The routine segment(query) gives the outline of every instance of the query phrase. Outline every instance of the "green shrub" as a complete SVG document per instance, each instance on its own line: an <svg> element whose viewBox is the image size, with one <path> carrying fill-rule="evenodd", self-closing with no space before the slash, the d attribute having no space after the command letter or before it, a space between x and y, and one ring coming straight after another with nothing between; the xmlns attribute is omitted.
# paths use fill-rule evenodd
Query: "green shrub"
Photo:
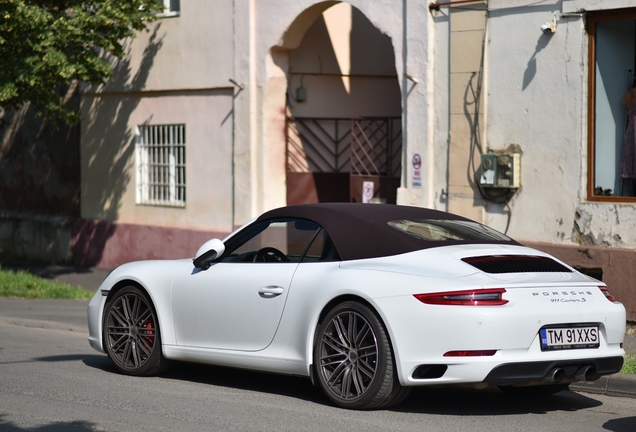
<svg viewBox="0 0 636 432"><path fill-rule="evenodd" d="M92 293L77 287L72 287L71 285L57 281L53 281L41 278L24 271L20 270L16 272L0 268L0 297L20 298L31 299L88 299L92 297Z"/></svg>
<svg viewBox="0 0 636 432"><path fill-rule="evenodd" d="M627 355L625 358L625 362L620 372L626 374L636 374L636 354L632 353Z"/></svg>

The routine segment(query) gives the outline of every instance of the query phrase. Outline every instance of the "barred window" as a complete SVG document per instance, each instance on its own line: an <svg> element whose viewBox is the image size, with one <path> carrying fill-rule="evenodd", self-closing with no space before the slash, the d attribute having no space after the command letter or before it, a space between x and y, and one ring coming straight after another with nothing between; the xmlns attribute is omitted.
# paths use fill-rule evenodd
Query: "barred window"
<svg viewBox="0 0 636 432"><path fill-rule="evenodd" d="M137 193L136 200L138 204L161 205L184 207L186 200L186 184L185 171L186 167L185 150L186 137L184 124L177 125L142 125L137 127L136 134Z"/></svg>

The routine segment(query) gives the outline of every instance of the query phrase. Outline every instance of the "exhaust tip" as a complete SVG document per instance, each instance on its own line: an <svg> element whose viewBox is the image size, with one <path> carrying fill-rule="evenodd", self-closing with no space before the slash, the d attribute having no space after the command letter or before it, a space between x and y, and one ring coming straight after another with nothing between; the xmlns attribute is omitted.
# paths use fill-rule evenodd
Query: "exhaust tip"
<svg viewBox="0 0 636 432"><path fill-rule="evenodd" d="M597 379L597 375L596 368L593 366L584 366L579 369L575 374L575 379L579 381L593 381Z"/></svg>
<svg viewBox="0 0 636 432"><path fill-rule="evenodd" d="M552 383L560 383L565 378L566 374L565 370L560 368L553 368L548 374L544 380L545 382Z"/></svg>

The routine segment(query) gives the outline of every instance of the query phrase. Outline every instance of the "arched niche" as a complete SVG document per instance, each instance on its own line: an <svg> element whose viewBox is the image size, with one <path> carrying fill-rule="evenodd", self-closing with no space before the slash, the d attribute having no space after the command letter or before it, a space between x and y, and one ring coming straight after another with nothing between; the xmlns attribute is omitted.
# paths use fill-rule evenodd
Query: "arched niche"
<svg viewBox="0 0 636 432"><path fill-rule="evenodd" d="M360 201L364 185L373 184L373 201L394 203L400 180L401 164L401 94L395 66L395 55L390 37L379 31L366 17L362 11L346 3L329 1L315 4L301 12L284 33L277 45L271 48L266 59L263 95L262 188L265 207L307 202ZM351 149L359 148L358 155L353 154Z"/></svg>

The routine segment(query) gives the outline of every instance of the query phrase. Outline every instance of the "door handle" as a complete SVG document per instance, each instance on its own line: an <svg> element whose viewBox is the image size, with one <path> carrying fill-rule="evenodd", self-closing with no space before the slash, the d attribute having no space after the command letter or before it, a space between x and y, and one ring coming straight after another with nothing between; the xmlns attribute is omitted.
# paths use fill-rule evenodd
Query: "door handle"
<svg viewBox="0 0 636 432"><path fill-rule="evenodd" d="M282 294L284 292L284 288L279 286L267 286L260 288L258 292L261 297L268 298L275 297Z"/></svg>

